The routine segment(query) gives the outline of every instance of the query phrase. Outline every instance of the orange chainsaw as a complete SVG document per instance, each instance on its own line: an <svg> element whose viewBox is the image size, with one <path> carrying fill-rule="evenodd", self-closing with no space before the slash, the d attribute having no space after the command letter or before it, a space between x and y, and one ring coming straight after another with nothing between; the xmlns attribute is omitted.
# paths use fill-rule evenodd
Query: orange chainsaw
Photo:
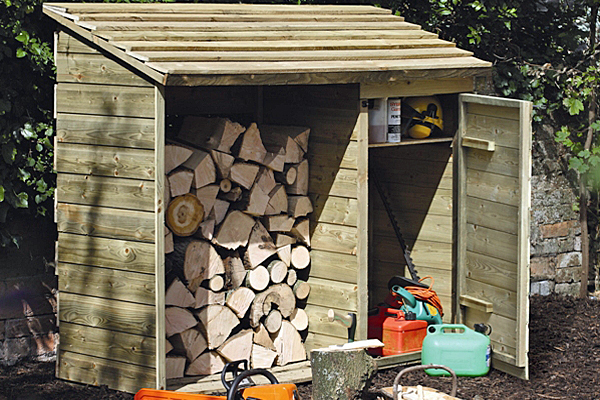
<svg viewBox="0 0 600 400"><path fill-rule="evenodd" d="M227 391L227 396L218 396L199 394L191 394L180 392L150 389L141 389L135 395L134 400L300 400L297 389L296 384L280 384L274 375L270 372L264 369L248 369L248 360L240 360L226 364L221 374L221 380ZM266 377L271 383L266 385L246 386L242 388L243 385L253 384L249 377L259 375ZM232 372L233 380L227 381L226 376L227 372ZM240 373L239 366L243 363L244 369Z"/></svg>

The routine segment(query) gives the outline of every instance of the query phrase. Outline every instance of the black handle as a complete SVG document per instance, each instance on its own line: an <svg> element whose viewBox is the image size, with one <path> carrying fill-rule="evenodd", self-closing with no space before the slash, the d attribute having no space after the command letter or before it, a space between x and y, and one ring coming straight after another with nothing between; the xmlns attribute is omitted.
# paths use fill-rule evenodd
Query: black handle
<svg viewBox="0 0 600 400"><path fill-rule="evenodd" d="M238 387L243 380L250 376L259 375L265 376L269 380L271 384L277 384L279 383L275 376L270 372L264 369L253 369L241 372L233 381L230 388L228 388L227 395L227 400L236 400L236 395L238 391Z"/></svg>
<svg viewBox="0 0 600 400"><path fill-rule="evenodd" d="M226 390L229 390L232 384L232 383L239 374L239 368L240 364L243 364L243 369L244 371L248 370L248 360L239 360L230 362L226 364L221 373L221 381ZM230 382L226 380L226 373L231 371L233 378Z"/></svg>

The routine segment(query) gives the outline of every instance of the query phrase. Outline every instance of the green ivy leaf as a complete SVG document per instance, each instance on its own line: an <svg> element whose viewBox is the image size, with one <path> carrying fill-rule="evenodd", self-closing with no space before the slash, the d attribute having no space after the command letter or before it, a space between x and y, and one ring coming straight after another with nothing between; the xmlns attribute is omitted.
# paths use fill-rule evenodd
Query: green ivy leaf
<svg viewBox="0 0 600 400"><path fill-rule="evenodd" d="M22 58L26 57L27 53L26 52L23 48L18 48L16 52L16 57L18 58Z"/></svg>
<svg viewBox="0 0 600 400"><path fill-rule="evenodd" d="M16 157L17 153L14 142L8 142L2 146L2 156L4 160L7 164L12 165Z"/></svg>
<svg viewBox="0 0 600 400"><path fill-rule="evenodd" d="M584 106L581 100L574 98L567 98L563 100L563 103L568 110L571 116L572 115L577 115L582 111L584 110Z"/></svg>
<svg viewBox="0 0 600 400"><path fill-rule="evenodd" d="M17 202L16 200L16 207L21 208L28 208L28 196L26 192L22 192L16 195Z"/></svg>
<svg viewBox="0 0 600 400"><path fill-rule="evenodd" d="M0 186L0 202L3 202L4 200L4 196L5 190L3 186L1 184Z"/></svg>
<svg viewBox="0 0 600 400"><path fill-rule="evenodd" d="M22 31L14 38L18 41L22 43L27 44L29 40L29 35L26 31Z"/></svg>

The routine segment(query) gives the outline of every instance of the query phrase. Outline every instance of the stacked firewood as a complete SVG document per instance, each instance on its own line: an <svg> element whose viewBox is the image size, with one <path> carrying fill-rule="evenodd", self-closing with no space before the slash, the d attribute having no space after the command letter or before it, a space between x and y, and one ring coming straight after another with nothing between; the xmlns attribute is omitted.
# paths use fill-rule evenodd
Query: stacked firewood
<svg viewBox="0 0 600 400"><path fill-rule="evenodd" d="M253 368L265 368L305 360L306 356L301 334L307 330L308 319L303 307L310 291L306 272L310 262L310 242L308 214L313 210L308 195L308 162L306 158L309 135L309 128L285 126L258 126L253 122L248 128L224 118L186 117L176 137L165 146L165 196L166 212L165 247L167 266L166 314L167 356L166 369L168 378L219 373L227 361L247 359Z"/></svg>

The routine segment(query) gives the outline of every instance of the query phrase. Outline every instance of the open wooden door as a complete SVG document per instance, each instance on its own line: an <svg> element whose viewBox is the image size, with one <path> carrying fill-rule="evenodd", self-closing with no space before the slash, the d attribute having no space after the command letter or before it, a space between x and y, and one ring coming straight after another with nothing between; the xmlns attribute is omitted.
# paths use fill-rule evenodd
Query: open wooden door
<svg viewBox="0 0 600 400"><path fill-rule="evenodd" d="M459 130L454 150L457 164L456 264L457 280L456 300L460 307L458 317L461 322L471 327L476 323L491 324L492 358L493 367L528 380L529 252L529 238L531 183L531 113L532 107L530 102L469 94L459 96Z"/></svg>

